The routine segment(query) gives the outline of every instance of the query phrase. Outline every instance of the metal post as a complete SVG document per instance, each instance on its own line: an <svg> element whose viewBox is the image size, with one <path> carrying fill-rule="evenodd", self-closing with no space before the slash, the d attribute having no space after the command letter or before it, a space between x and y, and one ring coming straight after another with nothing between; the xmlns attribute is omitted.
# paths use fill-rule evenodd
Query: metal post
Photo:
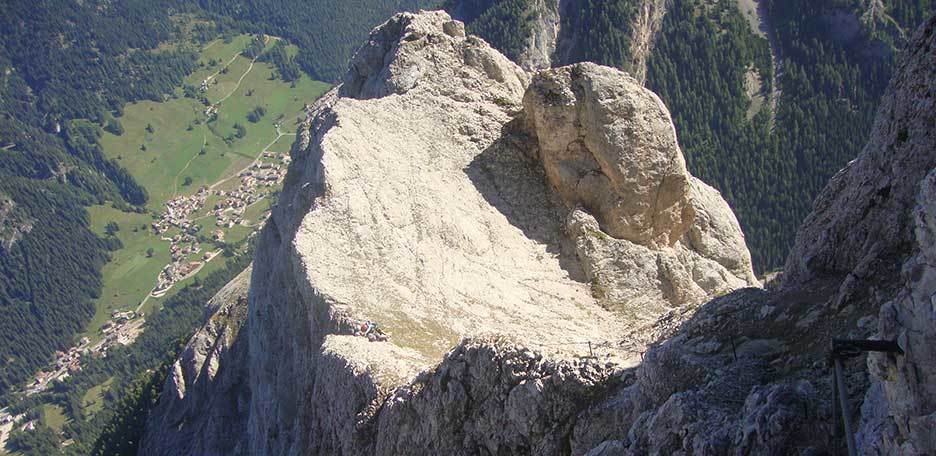
<svg viewBox="0 0 936 456"><path fill-rule="evenodd" d="M842 363L837 356L834 360L835 373L840 405L842 413L842 419L847 446L849 456L857 456L855 445L854 436L851 431L851 415L844 381Z"/></svg>
<svg viewBox="0 0 936 456"><path fill-rule="evenodd" d="M838 388L837 377L834 371L831 374L831 380L833 393L832 398L832 456L839 456L839 451L838 430L839 426L838 413Z"/></svg>
<svg viewBox="0 0 936 456"><path fill-rule="evenodd" d="M592 350L592 346L590 341L588 341L588 344L590 357L594 358L593 352Z"/></svg>

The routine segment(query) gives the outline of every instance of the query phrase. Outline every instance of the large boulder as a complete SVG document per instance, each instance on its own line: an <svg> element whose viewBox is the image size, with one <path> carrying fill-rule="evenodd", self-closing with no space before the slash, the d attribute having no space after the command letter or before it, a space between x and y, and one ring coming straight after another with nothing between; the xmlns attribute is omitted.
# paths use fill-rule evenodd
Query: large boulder
<svg viewBox="0 0 936 456"><path fill-rule="evenodd" d="M932 18L919 29L895 71L895 77L882 99L869 141L859 156L833 177L814 203L813 211L804 221L786 263L783 281L786 287L796 287L817 279L832 277L845 278L835 302L841 307L868 295L869 284L881 288L896 283L900 265L913 246L912 210L920 183L936 161L936 50L936 34Z"/></svg>
<svg viewBox="0 0 936 456"><path fill-rule="evenodd" d="M618 70L589 63L583 63L537 73L524 97L524 106L528 121L538 143L539 155L550 182L567 203L583 205L594 214L605 232L614 237L653 248L672 246L684 235L693 221L694 213L689 196L689 175L676 141L676 134L668 112L660 99L633 79Z"/></svg>

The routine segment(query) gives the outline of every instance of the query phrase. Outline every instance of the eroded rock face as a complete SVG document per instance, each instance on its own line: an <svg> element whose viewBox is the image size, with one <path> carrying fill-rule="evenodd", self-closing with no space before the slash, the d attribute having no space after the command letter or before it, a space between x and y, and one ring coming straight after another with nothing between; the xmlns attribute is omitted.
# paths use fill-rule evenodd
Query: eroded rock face
<svg viewBox="0 0 936 456"><path fill-rule="evenodd" d="M533 153L543 165L548 180L569 211L564 231L573 241L593 294L608 308L629 314L644 322L653 322L670 309L698 304L713 296L758 283L752 271L750 256L737 220L719 192L688 174L668 111L658 97L621 71L588 63L538 72L524 96L525 127L536 147Z"/></svg>
<svg viewBox="0 0 936 456"><path fill-rule="evenodd" d="M687 305L749 284L750 264L736 220L725 218L726 205L714 189L693 181L686 172L668 118L658 100L621 73L598 68L581 122L598 122L584 127L620 169L624 153L614 140L659 151L658 164L678 170L662 174L635 166L649 182L643 186L622 171L615 175L617 192L678 184L673 203L660 203L659 223L641 207L639 223L615 222L632 227L641 243L605 235L594 218L551 189L546 169L530 152L537 147L521 124L529 76L479 39L464 35L462 25L440 12L398 15L374 31L353 61L344 84L319 100L300 129L281 196L260 236L252 273L248 317L240 337L247 333L247 371L238 371L250 386L246 429L237 440L210 428L196 448L173 442L177 454L192 454L204 448L229 448L231 454L270 455L343 454L451 454L566 453L576 416L623 384L622 370L637 363L647 342L672 331L689 316ZM637 287L647 295L624 312L614 306L624 295L595 296L602 283L611 289ZM166 393L166 411L212 393L173 379L196 396ZM375 322L390 336L387 342L371 342L353 333L365 321ZM153 435L188 435L190 427L161 432L171 421L154 425ZM646 131L660 136L644 143L636 137ZM183 362L178 379L187 379Z"/></svg>
<svg viewBox="0 0 936 456"><path fill-rule="evenodd" d="M936 123L936 39L931 20L919 29L908 48L910 54L901 59L895 71L895 77L884 95L870 139L862 153L835 176L816 200L813 212L804 222L786 264L783 281L786 286L797 286L813 279L832 275L847 276L835 304L843 307L851 300L867 296L867 285L874 283L873 276L877 276L878 285L896 282L899 265L912 248L913 226L911 213L920 182L936 161L936 139L933 134Z"/></svg>
<svg viewBox="0 0 936 456"><path fill-rule="evenodd" d="M936 453L936 376L936 315L936 205L936 168L922 181L914 213L916 244L916 254L903 265L902 274L904 286L895 299L882 306L879 318L880 331L878 337L885 340L896 340L905 352L902 356L875 354L869 356L868 366L874 380L863 407L862 426L859 439L867 453L914 455L923 455Z"/></svg>
<svg viewBox="0 0 936 456"><path fill-rule="evenodd" d="M658 97L618 70L589 63L583 63L537 73L524 98L524 107L530 132L535 135L539 148L539 155L551 184L569 205L581 204L594 214L605 232L612 236L652 248L670 247L685 234L693 220L694 212L689 196L689 177L683 157L677 145L675 131L668 112Z"/></svg>
<svg viewBox="0 0 936 456"><path fill-rule="evenodd" d="M194 454L208 456L217 455L243 454L245 441L240 438L224 438L224 436L239 436L246 432L250 391L247 373L249 367L247 339L241 330L246 320L248 290L252 268L248 267L214 296L209 302L205 314L206 323L190 340L177 361L173 365L165 384L158 404L147 420L147 431L140 445L140 455L165 455Z"/></svg>

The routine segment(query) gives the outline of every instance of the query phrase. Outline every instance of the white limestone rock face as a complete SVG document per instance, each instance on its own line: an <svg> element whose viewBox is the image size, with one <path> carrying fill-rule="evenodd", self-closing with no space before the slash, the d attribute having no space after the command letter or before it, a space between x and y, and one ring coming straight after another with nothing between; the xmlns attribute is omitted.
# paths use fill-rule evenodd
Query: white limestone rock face
<svg viewBox="0 0 936 456"><path fill-rule="evenodd" d="M668 111L658 97L621 71L588 63L539 72L534 78L524 98L526 129L537 145L535 152L552 187L571 212L564 229L573 242L594 295L607 307L650 323L672 308L698 304L711 297L747 286L760 286L753 273L750 256L736 218L717 191L688 174Z"/></svg>
<svg viewBox="0 0 936 456"><path fill-rule="evenodd" d="M219 456L244 453L244 439L229 437L243 435L246 431L250 393L247 375L249 366L246 334L241 332L247 314L247 297L252 268L248 267L210 300L206 309L204 326L191 338L179 358L173 365L162 391L158 404L147 419L147 430L140 445L140 455L166 455L191 454Z"/></svg>
<svg viewBox="0 0 936 456"><path fill-rule="evenodd" d="M594 350L605 360L624 362L611 343L622 320L596 303L572 256L562 252L561 217L550 200L541 171L526 156L521 142L502 131L519 109L528 76L481 40L463 35L461 25L440 12L398 15L374 31L353 61L344 85L318 103L312 118L302 130L279 203L261 236L255 261L249 316L251 401L247 448L252 455L322 454L393 451L406 444L416 453L415 419L383 421L388 394L412 383L419 372L437 365L462 340L503 336L503 345L529 345L558 363L589 352L583 341L607 342ZM373 343L352 335L354 325L366 320L377 322L391 341ZM411 399L428 420L446 411L435 402L445 391ZM485 426L484 420L502 419L485 413L465 423L460 433ZM535 438L516 430L498 444ZM492 352L482 352L493 370L504 368Z"/></svg>
<svg viewBox="0 0 936 456"><path fill-rule="evenodd" d="M177 454L195 454L203 448L229 448L231 454L270 455L345 454L566 454L577 415L624 382L623 369L638 363L646 342L673 330L691 314L683 305L750 284L750 264L736 221L724 218L727 207L714 190L693 180L686 172L668 116L657 98L620 73L599 69L591 93L597 105L578 122L598 122L584 127L621 170L624 153L613 141L658 151L641 155L665 168L665 173L634 165L649 183L615 187L616 192L631 191L661 214L637 208L637 218L615 222L632 228L638 242L604 235L594 218L554 190L523 121L529 76L479 39L464 35L463 26L440 11L398 15L376 29L352 61L345 83L319 100L298 132L291 165L276 207L260 235L252 271L246 332L246 372L239 370L250 386L245 430L236 438L216 432L206 433L196 448L176 443ZM391 338L383 343L353 335L363 321L374 321ZM596 292L604 283L616 303L640 292L647 295L624 311ZM666 196L647 198L641 192L650 187L666 189ZM172 434L157 428L178 423L155 424L152 436ZM644 142L636 136L645 133L659 135ZM168 402L185 404L181 392ZM614 179L633 181L621 171Z"/></svg>

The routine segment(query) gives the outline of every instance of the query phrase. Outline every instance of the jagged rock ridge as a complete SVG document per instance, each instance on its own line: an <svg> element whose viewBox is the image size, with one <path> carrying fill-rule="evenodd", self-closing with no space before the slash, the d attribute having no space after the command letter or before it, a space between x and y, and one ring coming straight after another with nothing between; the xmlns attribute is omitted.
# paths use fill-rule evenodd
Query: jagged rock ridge
<svg viewBox="0 0 936 456"><path fill-rule="evenodd" d="M631 239L612 237L607 222L624 223L630 214L610 207L586 207L550 179L543 126L524 121L535 109L523 100L531 77L478 38L464 35L464 27L441 12L398 15L377 29L353 59L343 85L319 101L294 146L293 159L279 203L262 232L253 267L247 322L237 338L246 338L247 372L237 369L249 385L227 394L250 399L244 439L223 447L242 454L427 453L564 453L571 430L569 422L584 407L621 381L620 369L638 362L641 347L707 297L755 283L741 232L719 194L686 174L667 112L657 98L619 72L587 64L553 71L593 76L595 92L611 91L638 101L607 105L603 117L580 120L584 128L615 133L621 144L642 146L651 162L673 162L675 217L662 202L660 220ZM163 432L193 436L189 422L165 418L181 399L178 393L164 394L141 451L145 454L192 454L191 446L159 445ZM371 342L352 333L364 320L376 321L391 337L389 342ZM626 167L627 154L611 140L603 149L610 167ZM572 103L572 109L594 110L610 101L599 97ZM229 438L201 425L203 441ZM643 131L664 132L639 143L634 136ZM201 442L198 447L208 455L223 445ZM634 131L615 127L617 120L641 127ZM184 374L171 380L169 391L178 391ZM615 186L614 191L626 193L640 187ZM649 118L660 124L651 129L641 125ZM171 433L165 423L178 423Z"/></svg>

